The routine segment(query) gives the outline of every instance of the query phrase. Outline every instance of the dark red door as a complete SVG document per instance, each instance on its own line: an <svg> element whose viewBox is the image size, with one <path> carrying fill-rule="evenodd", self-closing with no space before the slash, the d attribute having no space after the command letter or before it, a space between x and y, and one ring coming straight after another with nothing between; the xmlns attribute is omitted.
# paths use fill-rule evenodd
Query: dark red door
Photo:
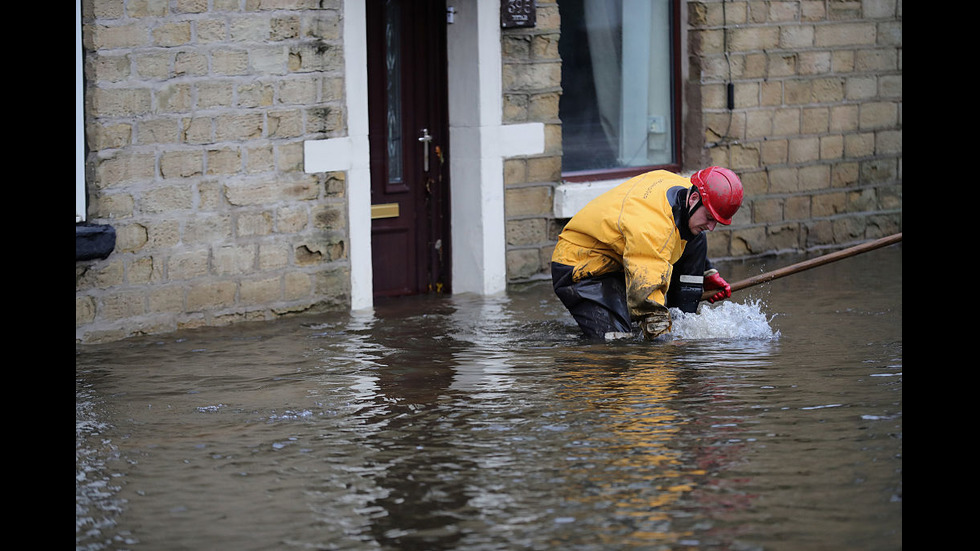
<svg viewBox="0 0 980 551"><path fill-rule="evenodd" d="M448 134L446 61L446 0L369 0L367 8L368 44L369 111L372 187L372 250L375 296L390 296L449 291Z"/></svg>

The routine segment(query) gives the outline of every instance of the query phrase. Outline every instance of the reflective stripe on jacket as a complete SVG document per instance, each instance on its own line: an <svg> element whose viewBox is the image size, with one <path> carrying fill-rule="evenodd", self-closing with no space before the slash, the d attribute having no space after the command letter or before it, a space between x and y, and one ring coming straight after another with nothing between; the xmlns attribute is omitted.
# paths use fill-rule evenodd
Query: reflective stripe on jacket
<svg viewBox="0 0 980 551"><path fill-rule="evenodd" d="M680 257L687 243L682 239L675 220L674 207L686 198L686 191L692 185L689 179L667 171L653 171L632 178L594 199L571 219L559 236L551 261L574 267L573 280L619 271L625 272L628 306L633 319L641 319L651 312L664 308L665 295L670 283L672 266Z"/></svg>

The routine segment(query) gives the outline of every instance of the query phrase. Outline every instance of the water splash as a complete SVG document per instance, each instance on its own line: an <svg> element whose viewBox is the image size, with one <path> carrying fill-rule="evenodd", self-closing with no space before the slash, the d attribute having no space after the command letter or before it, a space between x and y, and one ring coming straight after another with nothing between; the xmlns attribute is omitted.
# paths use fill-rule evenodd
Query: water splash
<svg viewBox="0 0 980 551"><path fill-rule="evenodd" d="M773 330L770 324L771 319L762 310L761 302L757 300L745 304L729 301L724 301L714 305L702 304L697 314L688 314L676 309L671 309L672 323L671 337L675 339L696 340L726 339L737 340L778 340L779 332Z"/></svg>

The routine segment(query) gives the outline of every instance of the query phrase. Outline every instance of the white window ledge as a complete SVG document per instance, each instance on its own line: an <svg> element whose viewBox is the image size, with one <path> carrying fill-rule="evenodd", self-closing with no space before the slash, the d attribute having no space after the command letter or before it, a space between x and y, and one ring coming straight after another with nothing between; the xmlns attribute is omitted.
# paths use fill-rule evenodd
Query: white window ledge
<svg viewBox="0 0 980 551"><path fill-rule="evenodd" d="M605 192L624 182L625 179L576 183L561 183L555 190L553 204L553 210L555 218L562 219L570 218L590 201Z"/></svg>

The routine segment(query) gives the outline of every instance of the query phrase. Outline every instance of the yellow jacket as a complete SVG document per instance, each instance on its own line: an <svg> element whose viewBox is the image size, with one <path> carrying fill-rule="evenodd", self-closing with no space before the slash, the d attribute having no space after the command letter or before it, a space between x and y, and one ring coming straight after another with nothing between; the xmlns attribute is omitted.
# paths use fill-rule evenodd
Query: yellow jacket
<svg viewBox="0 0 980 551"><path fill-rule="evenodd" d="M680 257L687 243L681 236L676 224L671 199L692 186L689 179L667 171L658 170L646 173L632 178L594 199L572 218L559 236L551 261L573 267L573 281L617 271L625 272L628 304L632 318L641 319L653 311L664 309L665 297L670 282L672 266ZM687 196L681 193L680 200Z"/></svg>

